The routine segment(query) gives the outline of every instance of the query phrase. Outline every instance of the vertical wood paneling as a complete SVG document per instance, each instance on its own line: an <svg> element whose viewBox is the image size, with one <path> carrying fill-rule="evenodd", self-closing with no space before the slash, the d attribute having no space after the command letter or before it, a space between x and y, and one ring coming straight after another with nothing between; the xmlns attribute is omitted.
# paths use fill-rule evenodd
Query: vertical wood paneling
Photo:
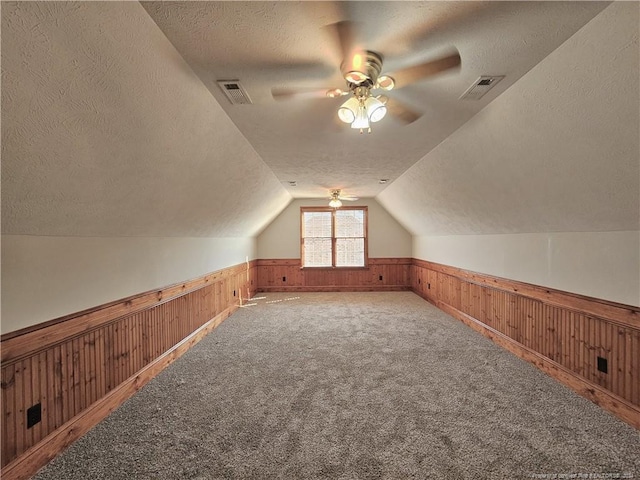
<svg viewBox="0 0 640 480"><path fill-rule="evenodd" d="M562 337L562 327L560 322L561 314L561 309L545 304L544 303L544 308L550 319L549 329L547 333L548 337L548 346L549 358L562 365L563 346L560 340Z"/></svg>
<svg viewBox="0 0 640 480"><path fill-rule="evenodd" d="M106 386L104 376L104 370L105 366L104 361L104 333L102 329L95 332L95 360L94 358L95 372L96 399L100 399L106 392Z"/></svg>
<svg viewBox="0 0 640 480"><path fill-rule="evenodd" d="M54 401L53 405L54 411L52 415L50 412L50 419L53 419L53 424L48 431L52 431L63 424L63 408L62 377L63 375L61 345L55 345L52 349L48 349L47 352L48 359L51 358L53 363L53 371L52 369L53 379L53 389L52 394L54 397Z"/></svg>
<svg viewBox="0 0 640 480"><path fill-rule="evenodd" d="M589 333L587 345L588 357L587 368L588 374L587 378L596 384L598 377L597 364L597 353L599 340L597 337L598 329L598 320L587 316L587 320L589 327Z"/></svg>
<svg viewBox="0 0 640 480"><path fill-rule="evenodd" d="M410 283L414 291L437 305L451 307L563 367L589 382L604 389L636 406L640 406L640 335L639 308L606 304L593 298L591 305L586 297L575 299L568 294L524 285L531 296L519 292L524 289L522 284L427 262L415 261L410 271L413 277ZM580 307L592 312L620 312L620 317L609 318L581 311ZM608 373L598 371L598 356L608 361ZM423 281L431 286L431 290L422 288Z"/></svg>
<svg viewBox="0 0 640 480"><path fill-rule="evenodd" d="M83 354L83 343L80 338L77 337L73 339L71 347L72 363L72 385L74 401L74 408L70 416L74 416L84 408L82 395L81 392L84 388L80 362L80 359Z"/></svg>
<svg viewBox="0 0 640 480"><path fill-rule="evenodd" d="M605 376L606 383L605 384L605 388L610 391L615 391L619 375L619 368L615 351L615 341L617 338L617 329L615 325L611 324L606 324L606 330L607 328L606 337L607 335L605 358L607 358L609 362L609 376Z"/></svg>
<svg viewBox="0 0 640 480"><path fill-rule="evenodd" d="M63 402L62 417L62 423L66 422L73 416L72 412L74 407L73 394L73 370L71 358L72 353L69 351L68 344L70 342L63 342L61 345L61 357L62 367L61 374L62 388L61 393Z"/></svg>
<svg viewBox="0 0 640 480"><path fill-rule="evenodd" d="M23 368L24 361L15 362L14 368L15 382L15 414L14 418L15 422L15 449L17 452L21 452L25 450L24 439L26 433L25 416L24 385Z"/></svg>
<svg viewBox="0 0 640 480"><path fill-rule="evenodd" d="M300 259L257 260L257 290L262 291L308 291L399 290L411 290L413 281L411 259L393 258L386 259L372 258L369 262L367 268L315 268L301 269ZM421 285L426 280L421 279Z"/></svg>
<svg viewBox="0 0 640 480"><path fill-rule="evenodd" d="M38 356L38 363L40 382L40 396L35 398L41 402L42 408L42 416L43 420L39 436L35 443L39 442L50 431L49 418L49 405L50 401L48 384L50 380L49 369L46 352L41 352Z"/></svg>
<svg viewBox="0 0 640 480"><path fill-rule="evenodd" d="M115 311L111 319L98 308L89 314L102 319L92 328L83 327L83 313L43 327L57 340L38 346L16 334L2 340L2 352L11 351L12 355L4 355L1 371L2 433L0 453L2 468L16 459L24 452L44 439L74 417L80 414L111 391L210 320L230 308L237 308L241 295L254 295L256 267L244 264L187 282L195 288L187 292L187 284L168 287L165 291L142 294L150 299L145 307L133 312L129 308L136 298L123 300L121 306L110 304L104 307ZM27 429L26 410L37 403L41 404L42 421ZM43 339L46 343L49 335L40 335L39 331L28 330L23 336ZM67 338L60 334L60 329L72 332ZM23 345L27 351L21 352L17 345Z"/></svg>
<svg viewBox="0 0 640 480"><path fill-rule="evenodd" d="M633 376L633 358L632 354L633 350L633 336L631 331L626 330L623 341L625 351L623 367L625 380L623 385L625 398L633 398L632 392Z"/></svg>
<svg viewBox="0 0 640 480"><path fill-rule="evenodd" d="M637 330L632 333L632 342L630 358L629 366L631 381L631 401L635 404L640 404L640 362L638 362L638 352L640 352L640 331Z"/></svg>
<svg viewBox="0 0 640 480"><path fill-rule="evenodd" d="M2 461L6 463L6 459L16 457L16 412L15 408L16 402L15 365L2 367L2 405L3 409L2 424L2 431L5 432L6 440L2 442Z"/></svg>
<svg viewBox="0 0 640 480"><path fill-rule="evenodd" d="M30 373L31 385L28 386L30 393L27 403L27 405L33 405L41 402L43 398L40 391L40 355L35 355L30 358ZM30 446L39 441L41 438L42 430L41 432L42 422L40 422L29 429L30 433L28 443Z"/></svg>
<svg viewBox="0 0 640 480"><path fill-rule="evenodd" d="M588 374L586 367L588 360L587 346L588 330L589 326L585 315L581 314L576 314L576 318L578 322L576 327L578 330L578 357L577 362L579 374L586 378Z"/></svg>
<svg viewBox="0 0 640 480"><path fill-rule="evenodd" d="M563 313L568 324L568 330L566 342L568 346L568 361L567 368L576 373L578 368L577 359L577 334L576 336L577 322L575 312L564 310Z"/></svg>

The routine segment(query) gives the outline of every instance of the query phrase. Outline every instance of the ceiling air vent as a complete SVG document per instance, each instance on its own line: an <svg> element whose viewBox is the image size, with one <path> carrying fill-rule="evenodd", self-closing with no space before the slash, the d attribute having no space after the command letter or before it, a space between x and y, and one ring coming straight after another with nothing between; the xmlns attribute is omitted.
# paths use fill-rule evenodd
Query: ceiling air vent
<svg viewBox="0 0 640 480"><path fill-rule="evenodd" d="M470 86L463 94L459 99L470 100L478 100L482 98L487 92L501 80L505 77L503 76L481 76Z"/></svg>
<svg viewBox="0 0 640 480"><path fill-rule="evenodd" d="M230 80L228 81L219 81L217 82L220 87L227 97L231 103L235 105L244 104L253 104L247 93L238 80Z"/></svg>

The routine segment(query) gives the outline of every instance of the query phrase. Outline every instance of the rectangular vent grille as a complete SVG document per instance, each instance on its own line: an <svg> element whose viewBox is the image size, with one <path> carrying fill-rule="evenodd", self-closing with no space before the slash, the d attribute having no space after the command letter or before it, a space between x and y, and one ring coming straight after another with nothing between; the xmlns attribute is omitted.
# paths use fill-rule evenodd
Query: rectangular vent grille
<svg viewBox="0 0 640 480"><path fill-rule="evenodd" d="M220 87L227 97L231 103L235 105L244 104L253 104L245 89L240 84L238 80L231 80L229 81L219 81L217 82Z"/></svg>
<svg viewBox="0 0 640 480"><path fill-rule="evenodd" d="M492 88L501 80L505 77L503 76L481 76L474 83L471 87L464 92L460 99L469 100L479 100Z"/></svg>

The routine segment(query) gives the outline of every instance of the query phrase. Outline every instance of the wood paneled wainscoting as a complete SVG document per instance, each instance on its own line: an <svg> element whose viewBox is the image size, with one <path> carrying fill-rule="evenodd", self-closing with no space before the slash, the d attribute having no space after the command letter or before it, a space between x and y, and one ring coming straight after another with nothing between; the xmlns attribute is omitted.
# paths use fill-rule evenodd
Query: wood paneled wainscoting
<svg viewBox="0 0 640 480"><path fill-rule="evenodd" d="M255 261L218 271L183 283L138 295L2 336L1 340L2 378L2 446L1 451L2 479L27 479L68 445L85 433L236 310L242 302L255 294Z"/></svg>
<svg viewBox="0 0 640 480"><path fill-rule="evenodd" d="M301 268L301 259L257 259L257 271L258 291L264 292L341 291L394 291L407 290L411 289L410 274L412 259L408 258L369 258L367 267L361 268L342 267L336 268Z"/></svg>
<svg viewBox="0 0 640 480"><path fill-rule="evenodd" d="M411 277L413 290L433 304L534 365L579 393L640 430L640 308L605 301L420 260L414 260Z"/></svg>

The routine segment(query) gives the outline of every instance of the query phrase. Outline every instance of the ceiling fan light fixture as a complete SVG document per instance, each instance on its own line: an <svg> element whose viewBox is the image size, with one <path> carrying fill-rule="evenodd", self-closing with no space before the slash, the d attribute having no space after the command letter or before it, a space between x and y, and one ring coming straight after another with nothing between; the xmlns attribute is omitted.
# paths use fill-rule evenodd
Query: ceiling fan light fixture
<svg viewBox="0 0 640 480"><path fill-rule="evenodd" d="M359 105L355 118L350 127L356 129L361 129L361 130L370 128L369 119L366 107L363 103Z"/></svg>
<svg viewBox="0 0 640 480"><path fill-rule="evenodd" d="M374 123L380 121L386 115L387 111L387 107L379 99L370 96L365 100L364 104L370 121Z"/></svg>
<svg viewBox="0 0 640 480"><path fill-rule="evenodd" d="M359 107L359 102L357 98L352 97L344 103L338 110L338 116L341 121L345 123L352 123L356 118Z"/></svg>
<svg viewBox="0 0 640 480"><path fill-rule="evenodd" d="M345 123L352 123L355 119L355 115L352 110L343 106L339 108L338 112L338 116L341 121Z"/></svg>
<svg viewBox="0 0 640 480"><path fill-rule="evenodd" d="M329 206L332 208L338 208L342 206L342 202L338 199L333 197L329 203Z"/></svg>

